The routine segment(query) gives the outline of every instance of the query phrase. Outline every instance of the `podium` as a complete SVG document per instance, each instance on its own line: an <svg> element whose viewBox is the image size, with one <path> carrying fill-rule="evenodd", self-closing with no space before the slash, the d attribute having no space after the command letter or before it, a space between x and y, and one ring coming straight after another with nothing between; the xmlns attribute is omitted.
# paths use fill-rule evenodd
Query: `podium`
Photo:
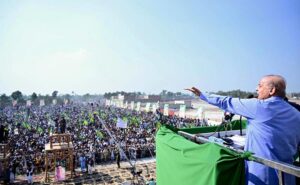
<svg viewBox="0 0 300 185"><path fill-rule="evenodd" d="M54 134L50 136L50 142L46 144L45 145L45 182L50 182L49 171L55 169L57 160L65 160L66 162L66 169L70 170L71 172L71 179L73 176L73 168L74 170L73 158L74 148L71 139L71 135L69 134Z"/></svg>
<svg viewBox="0 0 300 185"><path fill-rule="evenodd" d="M284 185L284 177L283 173L289 174L300 178L300 167L279 161L272 160L260 157L245 151L239 149L240 145L236 149L235 143L228 145L224 144L227 140L219 141L214 139L225 136L227 137L233 134L238 134L240 131L234 128L240 128L240 125L233 125L239 121L233 123L232 129L223 131L222 127L219 132L216 127L208 127L184 129L178 129L168 125L165 125L160 128L156 135L156 162L157 184L188 185L193 185L197 184L201 185L212 184L220 184L241 185L245 184L245 164L244 160L249 160L273 168L278 171L278 180L280 185ZM242 129L245 124L242 121Z"/></svg>
<svg viewBox="0 0 300 185"><path fill-rule="evenodd" d="M218 145L214 143L197 144L185 138L178 134L173 130L163 125L156 134L156 170L157 184L188 185L205 185L212 184L219 185L223 184L238 185L242 185L245 181L244 160L240 155Z"/></svg>

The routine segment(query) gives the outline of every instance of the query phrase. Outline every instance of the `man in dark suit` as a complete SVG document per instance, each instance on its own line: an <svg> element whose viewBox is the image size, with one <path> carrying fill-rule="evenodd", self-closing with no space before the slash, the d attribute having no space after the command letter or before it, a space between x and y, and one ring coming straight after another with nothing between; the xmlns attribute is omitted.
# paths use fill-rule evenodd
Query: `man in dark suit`
<svg viewBox="0 0 300 185"><path fill-rule="evenodd" d="M66 127L66 121L64 117L61 117L63 118L59 121L60 129L60 133L63 133L61 134L65 133Z"/></svg>
<svg viewBox="0 0 300 185"><path fill-rule="evenodd" d="M0 127L0 143L2 143L4 139L4 130L5 128L3 124L1 124Z"/></svg>

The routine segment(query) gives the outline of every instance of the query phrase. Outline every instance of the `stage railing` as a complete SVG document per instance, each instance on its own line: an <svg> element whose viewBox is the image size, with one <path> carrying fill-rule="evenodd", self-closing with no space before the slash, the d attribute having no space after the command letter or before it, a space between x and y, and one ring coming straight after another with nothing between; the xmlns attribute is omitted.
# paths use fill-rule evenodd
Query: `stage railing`
<svg viewBox="0 0 300 185"><path fill-rule="evenodd" d="M300 178L300 167L295 166L282 162L270 160L253 155L246 160L249 160L268 166L278 170L279 174L279 185L283 185L284 183L283 172L289 174L293 175ZM178 131L178 134L188 139L198 143L203 143L212 142L210 141L204 137L199 136L185 132L181 131ZM244 151L239 149L237 149L216 143L217 144L221 146L225 147L231 150L241 154L245 152Z"/></svg>

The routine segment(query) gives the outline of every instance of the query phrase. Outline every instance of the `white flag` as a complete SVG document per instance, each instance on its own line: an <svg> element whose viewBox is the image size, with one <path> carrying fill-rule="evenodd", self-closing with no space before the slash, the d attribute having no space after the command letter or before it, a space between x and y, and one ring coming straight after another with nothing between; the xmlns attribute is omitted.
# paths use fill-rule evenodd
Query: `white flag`
<svg viewBox="0 0 300 185"><path fill-rule="evenodd" d="M137 102L136 111L140 111L140 106L141 102Z"/></svg>
<svg viewBox="0 0 300 185"><path fill-rule="evenodd" d="M120 128L127 128L127 122L123 121L122 119L118 118L117 121L117 125L116 126Z"/></svg>
<svg viewBox="0 0 300 185"><path fill-rule="evenodd" d="M68 99L64 99L64 104L67 105L68 103Z"/></svg>
<svg viewBox="0 0 300 185"><path fill-rule="evenodd" d="M197 118L200 119L204 119L204 112L202 107L199 107L197 113Z"/></svg>
<svg viewBox="0 0 300 185"><path fill-rule="evenodd" d="M150 108L150 103L146 103L145 111L148 112L149 112Z"/></svg>
<svg viewBox="0 0 300 185"><path fill-rule="evenodd" d="M170 104L164 104L164 116L168 116L169 114L169 109L168 111L169 105Z"/></svg>
<svg viewBox="0 0 300 185"><path fill-rule="evenodd" d="M155 113L157 108L156 105L156 103L153 103L152 106L152 112Z"/></svg>
<svg viewBox="0 0 300 185"><path fill-rule="evenodd" d="M184 118L185 117L186 105L180 105L179 116L179 117Z"/></svg>
<svg viewBox="0 0 300 185"><path fill-rule="evenodd" d="M31 106L31 100L27 100L26 102L26 106L29 107Z"/></svg>
<svg viewBox="0 0 300 185"><path fill-rule="evenodd" d="M56 105L57 104L57 100L55 99L53 99L52 102L53 105Z"/></svg>
<svg viewBox="0 0 300 185"><path fill-rule="evenodd" d="M40 102L40 106L44 106L45 104L44 99L41 99Z"/></svg>
<svg viewBox="0 0 300 185"><path fill-rule="evenodd" d="M17 105L17 100L13 100L12 103L13 107Z"/></svg>
<svg viewBox="0 0 300 185"><path fill-rule="evenodd" d="M131 101L131 110L134 110L134 101Z"/></svg>

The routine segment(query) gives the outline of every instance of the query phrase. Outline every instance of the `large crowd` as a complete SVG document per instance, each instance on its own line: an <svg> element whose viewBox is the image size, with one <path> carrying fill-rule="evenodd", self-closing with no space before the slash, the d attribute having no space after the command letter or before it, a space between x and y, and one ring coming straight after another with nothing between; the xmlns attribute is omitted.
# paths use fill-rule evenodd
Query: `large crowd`
<svg viewBox="0 0 300 185"><path fill-rule="evenodd" d="M0 120L2 129L0 142L4 142L8 143L11 155L9 161L9 165L7 169L3 169L3 163L0 167L0 174L8 174L4 171L9 171L10 177L13 181L15 175L28 173L28 169L34 168L34 173L44 172L45 167L45 144L49 142L49 136L58 133L67 133L71 135L74 148L74 156L76 167L81 167L84 172L86 164L96 165L117 160L126 160L126 156L133 161L138 158L155 157L155 137L157 122L161 121L159 117L154 113L150 112L139 112L132 110L113 107L106 107L96 103L88 104L75 104L61 105L33 106L29 107L23 106L11 106L1 109ZM183 127L188 125L199 126L204 124L199 120L186 119L173 116L164 117L164 121L171 125L178 127ZM119 117L128 124L127 128L120 128L115 125ZM120 144L122 151L117 147L116 142ZM112 137L108 132L112 132Z"/></svg>

